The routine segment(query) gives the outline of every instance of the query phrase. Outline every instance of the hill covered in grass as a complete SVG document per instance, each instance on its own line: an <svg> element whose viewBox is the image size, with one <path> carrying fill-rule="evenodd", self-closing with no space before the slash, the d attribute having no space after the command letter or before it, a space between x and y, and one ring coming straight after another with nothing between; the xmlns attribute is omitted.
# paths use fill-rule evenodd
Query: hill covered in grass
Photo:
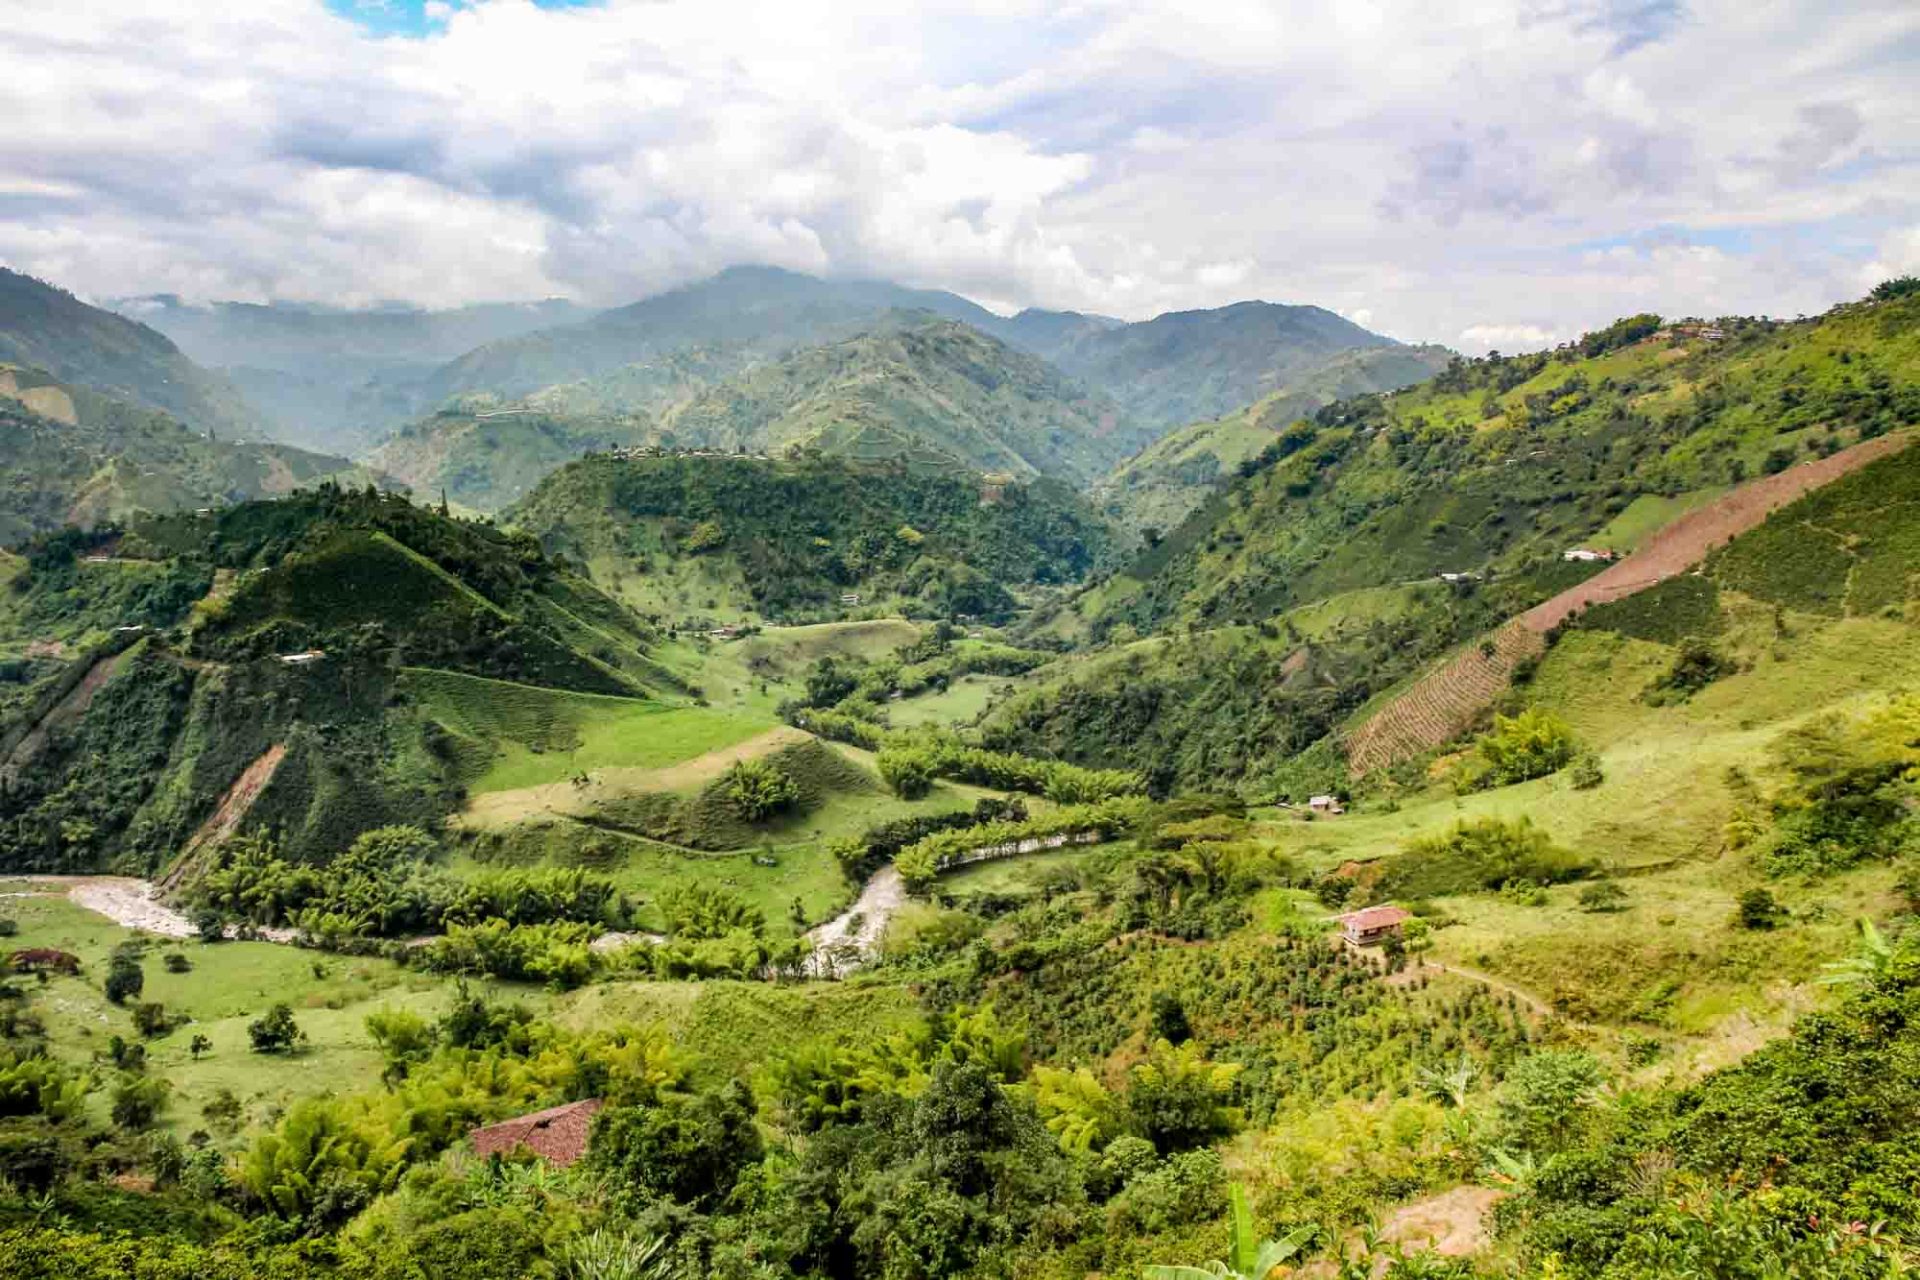
<svg viewBox="0 0 1920 1280"><path fill-rule="evenodd" d="M1124 620L1145 631L1173 622L1252 621L1338 593L1449 573L1539 577L1543 599L1564 551L1585 544L1621 550L1677 513L1744 480L1920 420L1920 298L1850 305L1805 322L1727 319L1714 324L1665 325L1655 316L1633 317L1557 351L1456 363L1416 389L1333 404L1291 426L1243 467L1244 475L1204 505L1084 607L1096 630Z"/></svg>
<svg viewBox="0 0 1920 1280"><path fill-rule="evenodd" d="M170 339L143 324L87 304L63 290L26 275L0 267L0 361L43 370L59 380L166 413L194 428L238 435L257 428L254 414L229 384L195 364Z"/></svg>
<svg viewBox="0 0 1920 1280"><path fill-rule="evenodd" d="M900 465L870 466L828 457L781 461L747 457L658 456L584 459L551 475L509 518L551 551L587 566L595 582L640 612L676 619L756 617L806 619L902 605L933 614L1004 618L1015 605L1011 590L1030 584L1067 584L1081 579L1108 555L1108 529L1067 486L1051 480L1006 484Z"/></svg>
<svg viewBox="0 0 1920 1280"><path fill-rule="evenodd" d="M1391 346L1362 348L1340 354L1287 378L1281 387L1228 415L1186 425L1160 438L1102 479L1094 496L1105 512L1129 529L1165 532L1178 526L1213 490L1231 480L1241 464L1261 454L1292 423L1337 400L1405 387L1425 380L1445 367L1453 354L1440 346Z"/></svg>
<svg viewBox="0 0 1920 1280"><path fill-rule="evenodd" d="M152 870L237 829L272 828L298 857L332 856L360 830L398 820L433 825L457 804L471 764L472 743L422 712L400 683L405 670L424 668L632 701L679 700L680 684L651 659L652 632L618 604L546 558L531 538L445 517L393 495L325 487L277 501L242 504L213 514L140 519L125 530L49 535L28 546L8 585L1 639L20 654L0 741L0 864L13 869Z"/></svg>
<svg viewBox="0 0 1920 1280"><path fill-rule="evenodd" d="M0 364L0 467L7 479L0 491L0 541L8 544L70 524L89 525L125 519L138 512L167 512L270 496L331 479L362 485L379 475L344 459L277 444L209 437L163 412L117 399L24 366Z"/></svg>

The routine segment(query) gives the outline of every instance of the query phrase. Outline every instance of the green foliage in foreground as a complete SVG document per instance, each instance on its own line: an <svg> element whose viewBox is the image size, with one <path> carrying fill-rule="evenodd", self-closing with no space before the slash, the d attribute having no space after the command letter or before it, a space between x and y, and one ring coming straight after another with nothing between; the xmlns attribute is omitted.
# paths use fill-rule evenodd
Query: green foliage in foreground
<svg viewBox="0 0 1920 1280"><path fill-rule="evenodd" d="M1786 730L1772 746L1773 774L1779 781L1770 798L1774 830L1759 851L1763 866L1772 874L1829 874L1869 860L1890 860L1920 849L1920 817L1914 816L1920 782L1920 695L1907 694L1850 719L1834 712Z"/></svg>

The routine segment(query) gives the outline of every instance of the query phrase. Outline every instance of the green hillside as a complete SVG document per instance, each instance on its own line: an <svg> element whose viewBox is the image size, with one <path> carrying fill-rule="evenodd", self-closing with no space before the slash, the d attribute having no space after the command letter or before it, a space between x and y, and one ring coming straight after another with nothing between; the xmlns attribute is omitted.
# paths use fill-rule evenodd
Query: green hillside
<svg viewBox="0 0 1920 1280"><path fill-rule="evenodd" d="M756 617L804 620L907 606L924 613L1004 617L1013 607L1012 587L1076 582L1107 556L1108 533L1077 496L1055 480L1005 484L899 465L869 466L826 457L779 461L748 457L653 456L585 459L549 476L509 517L553 552L587 566L597 584L641 612L675 621Z"/></svg>
<svg viewBox="0 0 1920 1280"><path fill-rule="evenodd" d="M1111 396L1130 417L1157 430L1218 417L1297 384L1347 353L1398 345L1322 308L1251 301L1208 310L1167 313L1142 323L1114 324L1087 317L1054 317L1028 312L1002 323L1008 340L1027 346L1076 379Z"/></svg>
<svg viewBox="0 0 1920 1280"><path fill-rule="evenodd" d="M919 323L903 316L901 322L846 341L807 349L748 371L676 406L662 418L662 427L684 445L780 454L798 446L871 463L895 459L976 472L1003 472L1018 477L1047 475L1085 483L1137 446L1143 437L1121 421L1114 406L1068 382L1041 361L1013 350L967 325L949 321Z"/></svg>
<svg viewBox="0 0 1920 1280"><path fill-rule="evenodd" d="M89 525L125 519L138 512L167 512L270 496L329 479L361 485L379 476L348 461L283 445L211 438L168 415L53 378L41 370L0 363L0 467L7 479L0 493L0 542L10 543L69 524Z"/></svg>
<svg viewBox="0 0 1920 1280"><path fill-rule="evenodd" d="M1538 578L1542 597L1555 582L1564 550L1631 531L1647 506L1685 504L1737 482L1920 420L1920 298L1852 305L1804 322L1722 319L1712 330L1663 328L1657 317L1634 317L1553 353L1458 362L1417 389L1334 404L1286 430L1243 469L1247 475L1210 500L1082 611L1097 630L1123 620L1145 631L1175 621L1251 621L1334 594L1453 572Z"/></svg>
<svg viewBox="0 0 1920 1280"><path fill-rule="evenodd" d="M1240 464L1260 454L1292 423L1337 400L1404 387L1427 379L1444 367L1453 353L1436 346L1393 346L1344 352L1286 382L1282 387L1224 417L1193 423L1167 434L1101 480L1094 497L1105 512L1129 529L1167 531L1177 527L1217 486L1232 478Z"/></svg>
<svg viewBox="0 0 1920 1280"><path fill-rule="evenodd" d="M17 652L0 740L0 867L152 871L173 861L224 805L235 823L278 831L283 846L303 857L332 856L360 830L398 820L433 825L457 805L465 783L494 749L492 732L441 725L401 678L417 667L607 696L608 704L679 702L679 683L651 658L652 632L619 605L545 558L531 540L412 506L402 497L326 486L279 501L242 504L208 515L149 518L95 535L73 531L36 540L14 567L0 619L0 645Z"/></svg>
<svg viewBox="0 0 1920 1280"><path fill-rule="evenodd" d="M257 427L256 416L229 384L193 363L166 337L145 325L84 303L67 292L26 275L0 267L0 361L45 370L55 378L167 414L201 431L214 429L233 436Z"/></svg>
<svg viewBox="0 0 1920 1280"><path fill-rule="evenodd" d="M468 392L491 392L518 398L551 386L613 375L628 365L653 363L692 349L732 350L757 358L778 357L797 348L839 341L870 329L892 310L920 310L971 323L992 323L993 314L954 295L932 290L913 290L882 282L827 281L770 267L734 267L711 277L581 321L483 345L444 366L427 381L424 392L434 401Z"/></svg>
<svg viewBox="0 0 1920 1280"><path fill-rule="evenodd" d="M423 498L445 493L451 502L476 511L494 512L523 498L549 473L591 451L599 451L644 443L654 435L645 416L556 413L521 404L510 405L496 398L474 396L404 427L369 454L370 463L412 487Z"/></svg>

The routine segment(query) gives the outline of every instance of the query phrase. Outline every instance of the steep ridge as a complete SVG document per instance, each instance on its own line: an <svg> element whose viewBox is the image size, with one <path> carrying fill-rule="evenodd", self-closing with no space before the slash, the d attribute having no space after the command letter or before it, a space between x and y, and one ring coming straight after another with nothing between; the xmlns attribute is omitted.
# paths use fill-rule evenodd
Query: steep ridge
<svg viewBox="0 0 1920 1280"><path fill-rule="evenodd" d="M165 413L201 430L216 429L233 436L256 426L256 416L230 384L195 364L169 338L141 323L87 304L67 292L32 277L0 267L0 360L45 370L55 378Z"/></svg>
<svg viewBox="0 0 1920 1280"><path fill-rule="evenodd" d="M1350 771L1356 777L1449 742L1473 723L1504 691L1519 663L1544 651L1547 634L1586 608L1627 598L1697 566L1713 551L1760 524L1782 507L1875 461L1907 449L1916 437L1905 432L1880 437L1748 484L1662 528L1638 550L1589 579L1540 603L1424 674L1343 737Z"/></svg>

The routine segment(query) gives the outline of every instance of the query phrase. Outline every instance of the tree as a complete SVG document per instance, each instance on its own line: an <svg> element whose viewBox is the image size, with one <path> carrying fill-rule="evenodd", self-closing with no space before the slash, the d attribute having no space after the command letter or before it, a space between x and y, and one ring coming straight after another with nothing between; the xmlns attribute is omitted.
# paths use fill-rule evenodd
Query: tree
<svg viewBox="0 0 1920 1280"><path fill-rule="evenodd" d="M1127 1095L1127 1107L1132 1127L1164 1154L1197 1148L1232 1133L1240 1124L1240 1114L1226 1103L1240 1064L1210 1062L1198 1041L1190 1041L1177 1048L1163 1039L1155 1044L1147 1061L1135 1067Z"/></svg>
<svg viewBox="0 0 1920 1280"><path fill-rule="evenodd" d="M1167 1041L1176 1046L1183 1044L1192 1038L1192 1030L1182 1002L1173 992L1162 990L1154 993L1151 1002L1151 1014L1155 1038Z"/></svg>
<svg viewBox="0 0 1920 1280"><path fill-rule="evenodd" d="M151 1038L163 1035L170 1031L173 1025L163 1004L158 1002L143 1002L134 1006L132 1013L135 1029L144 1037Z"/></svg>
<svg viewBox="0 0 1920 1280"><path fill-rule="evenodd" d="M1786 910L1765 887L1748 890L1739 897L1736 913L1736 922L1741 928L1749 930L1772 930L1786 919Z"/></svg>
<svg viewBox="0 0 1920 1280"><path fill-rule="evenodd" d="M305 1033L297 1026L290 1005L278 1002L261 1018L249 1023L248 1032L253 1051L260 1053L282 1053L291 1052L306 1039Z"/></svg>
<svg viewBox="0 0 1920 1280"><path fill-rule="evenodd" d="M124 944L113 952L105 985L105 997L115 1005L123 1004L130 998L139 996L144 988L144 973L137 952L129 951Z"/></svg>
<svg viewBox="0 0 1920 1280"><path fill-rule="evenodd" d="M1477 745L1482 762L1482 771L1475 780L1481 785L1508 785L1553 773L1570 762L1576 752L1576 743L1570 726L1558 716L1539 708L1529 708L1515 717L1496 716L1493 730L1482 736Z"/></svg>
<svg viewBox="0 0 1920 1280"><path fill-rule="evenodd" d="M1920 276L1909 274L1898 277L1891 278L1876 285L1869 293L1869 298L1877 302L1889 302L1920 294Z"/></svg>
<svg viewBox="0 0 1920 1280"><path fill-rule="evenodd" d="M1227 1259L1211 1261L1203 1266L1155 1265L1144 1268L1144 1280L1267 1280L1276 1269L1296 1257L1315 1237L1318 1229L1311 1225L1296 1228L1280 1239L1258 1239L1246 1191L1240 1184L1233 1184L1229 1190L1230 1224L1230 1251Z"/></svg>
<svg viewBox="0 0 1920 1280"><path fill-rule="evenodd" d="M192 1037L189 1047L191 1057L196 1061L205 1054L211 1052L213 1046L211 1041L206 1035L197 1033Z"/></svg>
<svg viewBox="0 0 1920 1280"><path fill-rule="evenodd" d="M1854 955L1845 960L1824 965L1825 974L1818 981L1824 985L1863 985L1870 989L1878 987L1891 969L1895 956L1894 946L1874 925L1872 921L1863 917L1858 922L1860 944Z"/></svg>
<svg viewBox="0 0 1920 1280"><path fill-rule="evenodd" d="M894 793L902 799L915 800L925 797L932 788L935 765L931 756L925 751L915 748L888 748L879 754L876 764L883 779Z"/></svg>
<svg viewBox="0 0 1920 1280"><path fill-rule="evenodd" d="M1499 1113L1509 1133L1529 1150L1549 1149L1563 1144L1572 1133L1575 1123L1605 1079L1601 1062L1585 1051L1550 1051L1536 1053L1522 1060L1508 1074L1499 1097Z"/></svg>
<svg viewBox="0 0 1920 1280"><path fill-rule="evenodd" d="M739 760L727 770L718 783L720 794L731 809L747 822L758 823L794 807L800 799L799 788L790 775L769 760Z"/></svg>
<svg viewBox="0 0 1920 1280"><path fill-rule="evenodd" d="M130 1075L123 1078L115 1087L112 1094L110 1114L114 1124L122 1129L137 1130L148 1128L165 1108L169 1086L165 1080Z"/></svg>

